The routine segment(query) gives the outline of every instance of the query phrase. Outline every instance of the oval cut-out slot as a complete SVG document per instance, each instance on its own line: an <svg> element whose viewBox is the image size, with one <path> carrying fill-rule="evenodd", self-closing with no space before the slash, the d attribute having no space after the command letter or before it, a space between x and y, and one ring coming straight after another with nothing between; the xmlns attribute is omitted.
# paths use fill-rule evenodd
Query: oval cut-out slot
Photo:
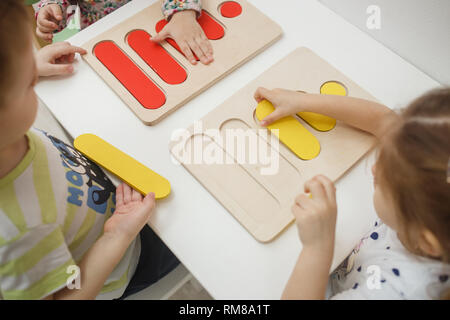
<svg viewBox="0 0 450 320"><path fill-rule="evenodd" d="M162 91L131 59L112 41L102 41L95 46L94 50L94 54L97 58L136 99L144 108L151 109L156 109L164 105L166 99L165 95Z"/></svg>
<svg viewBox="0 0 450 320"><path fill-rule="evenodd" d="M267 126L269 130L278 137L280 141L302 160L310 160L316 157L320 151L320 144L316 137L309 132L298 120L291 116L282 118ZM275 110L274 106L267 100L263 100L257 105L255 114L259 121L260 121L270 114ZM273 129L279 129L276 131Z"/></svg>
<svg viewBox="0 0 450 320"><path fill-rule="evenodd" d="M220 5L220 12L223 17L229 18L233 18L239 16L242 12L242 8L240 4L234 1L227 1Z"/></svg>
<svg viewBox="0 0 450 320"><path fill-rule="evenodd" d="M167 84L179 84L185 81L187 77L187 74L185 70L161 45L150 40L151 36L144 30L135 30L128 34L127 41L130 46Z"/></svg>
<svg viewBox="0 0 450 320"><path fill-rule="evenodd" d="M219 23L204 10L203 9L201 16L197 20L199 24L202 28L206 36L210 40L216 40L220 39L224 36L225 32L223 26ZM155 27L156 32L159 33L165 26L169 22L164 19L158 21ZM173 47L182 54L183 54L180 48L174 40L170 38L167 38L166 41ZM194 54L197 61L199 61L198 57Z"/></svg>

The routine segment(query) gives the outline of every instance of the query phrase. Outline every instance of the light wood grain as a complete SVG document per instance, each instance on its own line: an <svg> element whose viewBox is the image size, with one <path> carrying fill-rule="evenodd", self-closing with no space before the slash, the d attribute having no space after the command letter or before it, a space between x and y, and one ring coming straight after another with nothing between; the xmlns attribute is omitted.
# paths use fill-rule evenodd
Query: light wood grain
<svg viewBox="0 0 450 320"><path fill-rule="evenodd" d="M159 2L152 5L98 36L83 45L88 53L83 57L88 63L123 101L146 125L153 125L174 111L243 64L272 44L282 36L282 30L278 25L245 0L237 0L244 10L240 16L233 18L223 18L219 12L219 7L223 0L212 0L204 2L204 9L225 27L225 36L219 40L211 41L214 52L214 62L209 65L198 64L194 66L187 61L184 56L166 42L161 45L186 69L188 76L186 81L178 85L170 85L164 82L134 51L126 42L127 34L133 30L140 29L147 31L150 35L155 36L155 24L163 18ZM150 110L144 108L92 53L96 44L105 40L113 41L164 91L167 101L160 109Z"/></svg>
<svg viewBox="0 0 450 320"><path fill-rule="evenodd" d="M187 128L191 135L181 153L175 149L178 142L172 141L169 147L174 155L183 165L258 241L265 242L271 241L294 220L290 209L296 196L303 191L303 185L309 179L318 174L322 174L335 181L357 162L362 156L374 146L375 140L371 135L338 122L335 128L327 132L322 132L315 130L299 118L297 119L319 140L321 147L319 155L314 159L305 161L298 158L290 150L280 143L279 148L279 172L274 175L262 175L260 171L261 163L253 164L195 164L183 162L183 156L192 157L190 144L201 136L194 136L194 126ZM257 104L253 98L254 91L260 86L271 88L283 88L314 93L319 93L322 84L331 80L341 82L347 89L348 95L375 101L377 100L355 83L307 48L298 48L265 72L203 118L201 122L204 130L220 128L223 138L225 129L240 128L262 129L254 118L254 111ZM214 137L207 137L210 144ZM226 151L232 154L231 150Z"/></svg>

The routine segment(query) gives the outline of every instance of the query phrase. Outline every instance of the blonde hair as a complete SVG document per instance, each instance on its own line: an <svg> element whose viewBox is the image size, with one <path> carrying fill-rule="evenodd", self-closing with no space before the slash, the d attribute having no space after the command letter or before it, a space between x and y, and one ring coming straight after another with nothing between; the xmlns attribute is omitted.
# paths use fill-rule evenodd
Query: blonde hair
<svg viewBox="0 0 450 320"><path fill-rule="evenodd" d="M382 139L377 162L377 172L380 183L385 186L396 208L396 213L401 223L402 232L406 235L406 242L413 247L414 239L411 231L415 228L425 228L432 232L439 242L443 249L442 262L450 262L450 184L447 178L450 154L450 87L431 91L415 100L401 113L399 122Z"/></svg>

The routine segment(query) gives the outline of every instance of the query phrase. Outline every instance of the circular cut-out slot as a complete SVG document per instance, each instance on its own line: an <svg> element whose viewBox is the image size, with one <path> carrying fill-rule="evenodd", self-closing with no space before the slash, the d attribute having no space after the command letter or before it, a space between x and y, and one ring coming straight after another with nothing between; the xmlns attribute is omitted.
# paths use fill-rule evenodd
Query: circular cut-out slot
<svg viewBox="0 0 450 320"><path fill-rule="evenodd" d="M346 96L348 92L346 87L341 83L337 81L328 81L324 83L323 83L321 87L320 88L320 93L322 94L329 95L333 95Z"/></svg>
<svg viewBox="0 0 450 320"><path fill-rule="evenodd" d="M222 16L228 18L234 18L238 16L242 13L242 6L238 3L234 1L226 1L219 6L219 9Z"/></svg>

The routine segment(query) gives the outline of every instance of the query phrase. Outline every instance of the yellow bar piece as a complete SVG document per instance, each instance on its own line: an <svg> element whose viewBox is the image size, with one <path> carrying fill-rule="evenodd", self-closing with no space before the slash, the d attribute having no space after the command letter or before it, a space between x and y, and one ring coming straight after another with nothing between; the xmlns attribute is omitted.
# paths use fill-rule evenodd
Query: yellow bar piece
<svg viewBox="0 0 450 320"><path fill-rule="evenodd" d="M155 199L165 198L170 192L170 185L169 181L123 152L97 136L93 134L82 134L75 139L74 143L74 147L89 159L96 163L117 176L133 188L142 194L145 195L151 192L155 192Z"/></svg>
<svg viewBox="0 0 450 320"><path fill-rule="evenodd" d="M268 129L278 137L280 141L284 144L296 155L303 160L309 160L314 158L320 153L320 144L316 137L309 132L298 120L291 116L282 118L267 126ZM256 116L260 121L275 110L274 106L268 100L263 100L256 106ZM279 129L278 133L274 129Z"/></svg>

